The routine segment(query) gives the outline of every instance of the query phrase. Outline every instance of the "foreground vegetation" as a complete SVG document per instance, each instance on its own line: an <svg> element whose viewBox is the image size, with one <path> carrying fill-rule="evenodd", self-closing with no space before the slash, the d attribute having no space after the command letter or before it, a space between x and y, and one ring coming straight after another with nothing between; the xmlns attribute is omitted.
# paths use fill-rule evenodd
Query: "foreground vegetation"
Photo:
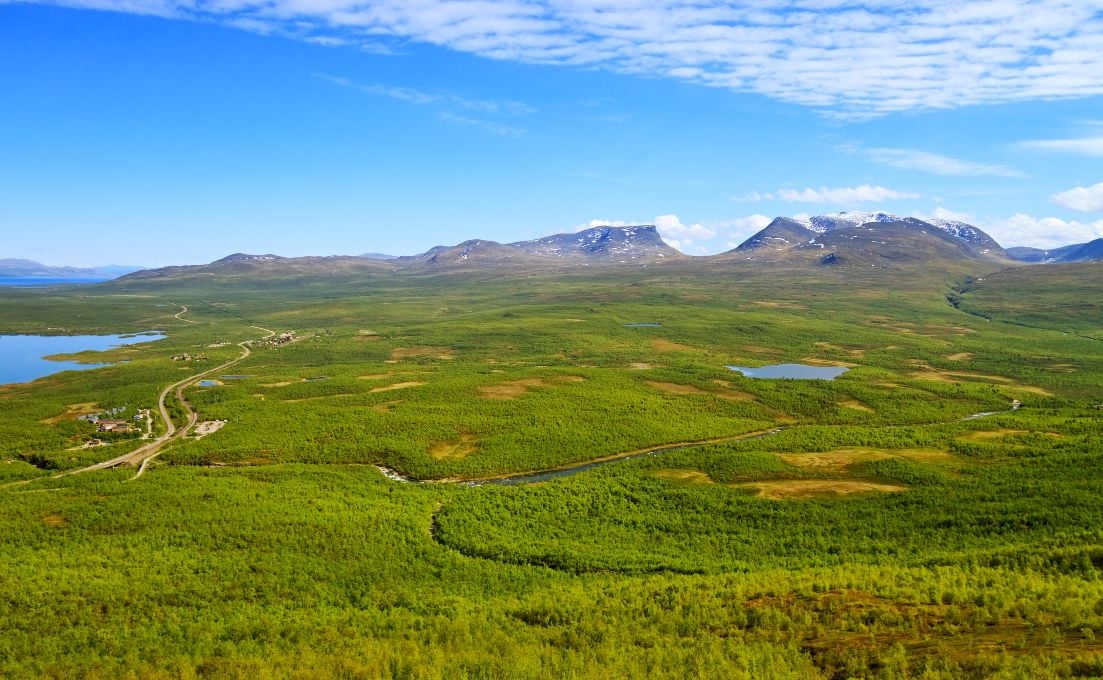
<svg viewBox="0 0 1103 680"><path fill-rule="evenodd" d="M0 675L7 677L1059 677L1103 675L1103 499L1102 355L1092 305L1063 304L1095 270L1035 268L1001 274L846 271L705 273L681 266L483 280L470 274L268 280L226 289L214 283L118 284L74 291L0 292L0 332L164 330L167 340L113 350L107 358L128 362L0 388ZM149 407L162 387L206 367L171 355L204 353L212 366L238 355L237 342L263 335L255 326L295 332L294 343L261 345L218 384L185 392L202 420L227 420L221 431L172 446L140 480L129 469L53 477L134 448L133 440L80 451L82 408ZM528 486L453 483L556 467L679 442L698 444ZM786 362L841 363L851 369L835 382L744 379L724 366ZM1034 272L1044 272L1044 305L1011 305L1030 296ZM413 478L439 483L392 482L376 466Z"/></svg>

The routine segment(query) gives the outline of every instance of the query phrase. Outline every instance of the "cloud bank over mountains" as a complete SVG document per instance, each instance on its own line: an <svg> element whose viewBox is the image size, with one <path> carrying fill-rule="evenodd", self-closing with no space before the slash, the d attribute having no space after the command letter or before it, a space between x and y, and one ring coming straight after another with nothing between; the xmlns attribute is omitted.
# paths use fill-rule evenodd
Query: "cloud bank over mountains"
<svg viewBox="0 0 1103 680"><path fill-rule="evenodd" d="M1103 94L1103 0L989 0L963 3L958 0L760 0L738 4L707 0L375 0L43 0L48 4L218 23L260 33L290 36L325 45L352 45L374 53L389 53L408 43L425 43L499 60L593 68L674 79L757 94L790 103L818 108L837 118L859 119L906 111L944 109L980 104L1082 97ZM903 158L896 162L928 162ZM1060 145L1058 140L1038 144Z"/></svg>

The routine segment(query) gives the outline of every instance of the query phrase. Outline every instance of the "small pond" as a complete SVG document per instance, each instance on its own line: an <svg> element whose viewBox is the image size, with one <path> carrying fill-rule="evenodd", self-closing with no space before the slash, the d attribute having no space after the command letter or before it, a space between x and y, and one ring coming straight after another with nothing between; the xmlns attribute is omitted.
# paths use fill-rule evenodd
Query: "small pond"
<svg viewBox="0 0 1103 680"><path fill-rule="evenodd" d="M746 377L760 379L804 379L833 380L849 370L845 367L833 366L816 366L800 364L778 364L752 368L733 366L725 366L730 370L740 373Z"/></svg>
<svg viewBox="0 0 1103 680"><path fill-rule="evenodd" d="M196 384L201 387L215 387L221 385L220 381L215 380L205 379L206 380L201 380Z"/></svg>
<svg viewBox="0 0 1103 680"><path fill-rule="evenodd" d="M122 346L161 340L166 336L158 332L140 334L120 335L42 336L32 335L0 335L0 384L23 383L66 370L88 370L108 365L103 363L81 363L74 361L61 361L49 360L44 357L62 354L72 354L87 351L102 351Z"/></svg>

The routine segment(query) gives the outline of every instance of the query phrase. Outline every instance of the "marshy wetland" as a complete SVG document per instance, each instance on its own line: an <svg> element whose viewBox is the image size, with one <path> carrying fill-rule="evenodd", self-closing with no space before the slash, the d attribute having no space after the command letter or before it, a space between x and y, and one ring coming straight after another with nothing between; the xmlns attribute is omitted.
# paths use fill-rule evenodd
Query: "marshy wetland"
<svg viewBox="0 0 1103 680"><path fill-rule="evenodd" d="M964 276L908 272L905 280L819 271L780 287L775 276L711 277L670 269L537 276L496 281L455 275L271 281L250 285L122 283L83 289L79 300L47 290L8 291L0 295L0 333L38 333L82 311L89 334L164 328L164 340L104 352L106 367L0 387L1 676L71 676L596 677L1050 677L1102 675L1103 455L1103 326L1040 297L1024 308L1020 279L988 276L983 286L954 291ZM56 476L121 454L131 442L73 451L88 409L153 404L164 387L236 358L249 339L254 351L234 367L181 391L204 433L167 446L139 479L125 468ZM779 364L842 370L832 379L756 379L724 367ZM297 342L270 346L259 328L297 332ZM171 395L168 415L182 425L189 412ZM172 355L209 354L205 365L173 361ZM662 327L625 327L659 317Z"/></svg>

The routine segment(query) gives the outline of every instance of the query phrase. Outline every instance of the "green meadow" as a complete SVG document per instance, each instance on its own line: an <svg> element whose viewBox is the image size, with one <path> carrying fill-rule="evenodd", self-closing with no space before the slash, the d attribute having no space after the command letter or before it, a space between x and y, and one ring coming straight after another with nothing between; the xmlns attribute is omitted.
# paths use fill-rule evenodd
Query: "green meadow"
<svg viewBox="0 0 1103 680"><path fill-rule="evenodd" d="M0 388L0 676L16 678L568 678L573 677L1022 678L1103 677L1103 326L1097 265L1028 267L1000 272L830 269L788 271L762 266L673 264L560 272L334 273L233 281L168 279L51 290L0 289L0 334L165 332L165 340L65 358L113 365ZM154 407L163 387L241 355L237 343L265 336L263 329L295 334L291 343L254 342L250 357L184 393L201 421L227 421L218 431L170 444L139 478L130 467L58 476L138 448L132 437L81 448L96 433L79 415L101 409ZM835 381L751 379L725 368L784 363L847 367ZM534 484L500 485L494 479L625 457ZM169 402L178 424L187 419L185 405Z"/></svg>

